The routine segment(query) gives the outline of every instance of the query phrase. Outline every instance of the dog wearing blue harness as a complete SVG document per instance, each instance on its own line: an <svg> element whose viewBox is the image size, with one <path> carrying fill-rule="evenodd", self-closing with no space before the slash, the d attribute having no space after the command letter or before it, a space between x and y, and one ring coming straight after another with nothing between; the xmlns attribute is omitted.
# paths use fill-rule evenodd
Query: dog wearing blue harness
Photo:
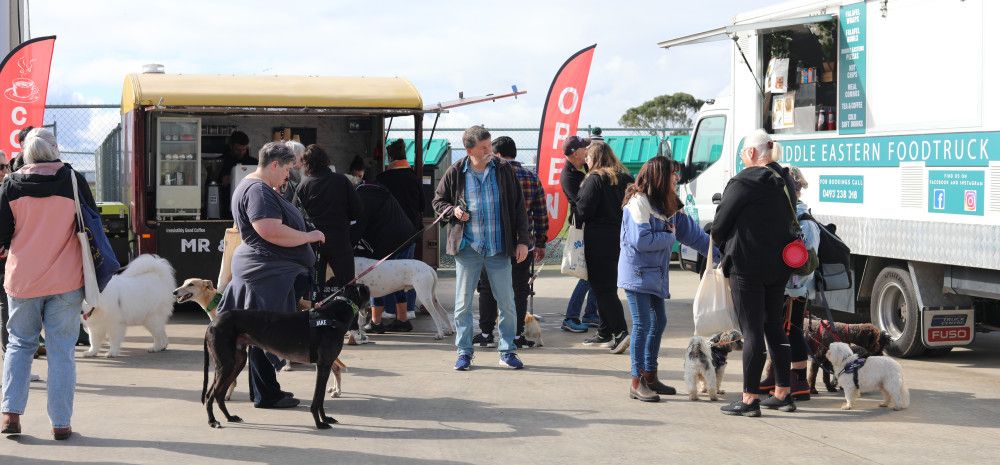
<svg viewBox="0 0 1000 465"><path fill-rule="evenodd" d="M862 358L855 354L847 343L835 342L830 344L826 356L833 366L837 381L844 391L846 402L841 408L846 411L852 409L856 400L865 392L881 392L884 398L879 407L889 407L895 410L906 409L910 402L909 392L904 380L902 367L898 362L887 356L873 356Z"/></svg>

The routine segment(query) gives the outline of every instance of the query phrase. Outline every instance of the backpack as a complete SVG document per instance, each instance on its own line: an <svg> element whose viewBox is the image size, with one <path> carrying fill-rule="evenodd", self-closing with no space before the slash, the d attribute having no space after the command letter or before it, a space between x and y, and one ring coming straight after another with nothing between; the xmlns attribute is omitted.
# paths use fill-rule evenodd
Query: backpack
<svg viewBox="0 0 1000 465"><path fill-rule="evenodd" d="M827 291L848 289L852 287L851 260L851 250L836 234L836 225L832 224L824 225L816 220L809 212L799 215L799 221L807 220L812 221L818 226L820 233L820 240L817 254L820 264L816 271L817 287L822 286L822 290Z"/></svg>

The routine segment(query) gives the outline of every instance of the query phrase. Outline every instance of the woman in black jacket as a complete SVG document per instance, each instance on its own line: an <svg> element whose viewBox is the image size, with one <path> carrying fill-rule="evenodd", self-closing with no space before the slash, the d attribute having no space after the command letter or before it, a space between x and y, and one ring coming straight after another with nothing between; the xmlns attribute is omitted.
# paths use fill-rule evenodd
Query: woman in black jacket
<svg viewBox="0 0 1000 465"><path fill-rule="evenodd" d="M622 305L618 297L617 277L617 267L620 249L620 234L623 215L622 204L627 186L634 181L609 146L600 142L592 142L587 149L587 164L590 168L580 188L577 203L578 220L583 223L585 258L590 286L596 297L601 323L595 336L583 342L588 345L604 345L610 347L612 353L621 354L629 347L629 335Z"/></svg>
<svg viewBox="0 0 1000 465"><path fill-rule="evenodd" d="M796 408L789 389L790 352L788 339L783 327L784 286L793 271L782 261L782 249L794 239L792 206L796 201L794 189L784 189L793 185L786 171L776 162L774 142L764 130L758 130L746 138L740 156L746 168L731 180L726 187L712 226L712 237L723 251L722 267L731 284L734 305L744 338L743 361L744 384L742 398L722 408L722 413L730 415L760 416L760 406L791 412ZM759 401L759 384L766 357L764 340L773 360L777 379L774 397Z"/></svg>
<svg viewBox="0 0 1000 465"><path fill-rule="evenodd" d="M357 245L354 249L358 255L377 260L393 253L390 259L413 259L414 245L409 239L418 231L411 223L404 210L387 188L378 184L361 184L355 189L363 204L364 214L351 228L352 242ZM415 291L411 290L401 291L385 296L374 296L374 309L371 316L371 325L366 330L373 333L396 332L410 332L413 324L408 321L408 308L413 306ZM386 306L395 311L396 319L389 325L382 326L382 313ZM399 247L409 244L397 251Z"/></svg>
<svg viewBox="0 0 1000 465"><path fill-rule="evenodd" d="M326 285L341 287L354 279L354 261L350 230L350 223L361 218L363 211L362 205L350 180L344 175L332 172L328 155L319 145L311 144L306 149L303 159L305 174L296 190L296 195L302 209L307 213L307 218L326 236L326 242L319 247L320 259L316 265L320 282L326 281ZM326 268L329 264L334 276L326 280Z"/></svg>

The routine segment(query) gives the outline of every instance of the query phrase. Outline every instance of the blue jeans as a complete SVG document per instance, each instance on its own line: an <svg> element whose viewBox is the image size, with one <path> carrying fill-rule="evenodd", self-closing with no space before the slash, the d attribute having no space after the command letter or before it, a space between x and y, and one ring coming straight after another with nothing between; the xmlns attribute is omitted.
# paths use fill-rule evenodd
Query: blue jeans
<svg viewBox="0 0 1000 465"><path fill-rule="evenodd" d="M374 306L379 307L386 307L390 312L394 312L396 303L401 302L405 300L407 305L407 311L414 311L415 307L415 299L416 297L415 290L412 289L407 291L400 291L384 296L374 297ZM396 259L413 259L415 251L415 244L411 244L410 246L401 250L392 256L389 260Z"/></svg>
<svg viewBox="0 0 1000 465"><path fill-rule="evenodd" d="M584 300L586 303L585 313L584 316L589 319L594 319L598 318L597 311L597 306L590 288L589 282L581 279L578 282L571 295L567 306L565 318L570 319L579 320L581 311L584 305Z"/></svg>
<svg viewBox="0 0 1000 465"><path fill-rule="evenodd" d="M471 355L473 351L472 339L474 330L473 311L474 293L484 267L498 306L499 330L498 350L501 354L515 351L514 340L516 329L516 314L512 281L511 257L504 253L489 257L485 257L470 246L466 246L455 256L456 266L456 292L454 317L456 326L456 344L459 355Z"/></svg>
<svg viewBox="0 0 1000 465"><path fill-rule="evenodd" d="M662 338L667 322L665 307L665 300L655 295L625 290L633 324L630 338L631 376L636 377L640 376L640 371L650 372L657 369L657 359Z"/></svg>
<svg viewBox="0 0 1000 465"><path fill-rule="evenodd" d="M40 333L45 328L48 370L47 377L47 402L49 418L54 428L71 427L76 377L74 352L80 329L80 315L83 296L82 288L68 293L31 298L8 297L10 311L8 323L9 341L3 369L3 398L0 410L5 413L23 414L28 398L32 360L38 346Z"/></svg>

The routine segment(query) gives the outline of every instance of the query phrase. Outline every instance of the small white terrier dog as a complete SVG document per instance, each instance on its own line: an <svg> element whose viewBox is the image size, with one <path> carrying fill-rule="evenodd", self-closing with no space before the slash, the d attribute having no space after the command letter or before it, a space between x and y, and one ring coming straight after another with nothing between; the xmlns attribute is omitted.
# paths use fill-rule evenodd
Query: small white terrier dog
<svg viewBox="0 0 1000 465"><path fill-rule="evenodd" d="M890 407L894 410L906 409L910 401L909 392L904 381L902 367L898 362L887 356L875 356L867 357L863 364L859 366L858 357L846 343L835 342L830 344L826 357L833 365L838 384L844 389L846 403L841 407L844 411L852 409L855 401L859 398L861 393L879 391L883 394L883 401L878 405L882 407Z"/></svg>

